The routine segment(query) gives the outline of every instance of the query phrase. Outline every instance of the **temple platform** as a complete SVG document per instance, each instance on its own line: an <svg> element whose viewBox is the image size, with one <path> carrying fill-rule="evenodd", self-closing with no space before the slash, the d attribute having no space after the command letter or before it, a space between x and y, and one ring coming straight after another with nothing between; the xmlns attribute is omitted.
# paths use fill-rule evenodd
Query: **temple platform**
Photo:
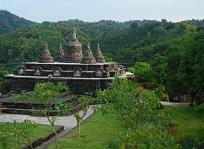
<svg viewBox="0 0 204 149"><path fill-rule="evenodd" d="M47 103L39 102L38 101L29 99L17 100L15 96L0 96L0 109L2 113L13 114L19 114L30 115L39 116L43 116L45 108L47 108ZM54 116L56 115L61 116L66 116L71 114L75 111L80 109L81 108L77 106L72 109L68 110L56 110L54 107L60 104L70 103L74 101L76 99L76 95L71 94L66 97L67 98L52 99L50 103L49 104L50 107L53 107L53 111L52 109L49 113L49 115Z"/></svg>
<svg viewBox="0 0 204 149"><path fill-rule="evenodd" d="M89 92L94 92L99 89L103 89L107 88L113 79L117 76L122 76L131 78L134 75L130 73L127 74L124 67L114 62L102 63L89 64L75 63L71 63L57 62L49 63L29 62L24 63L15 70L13 74L7 75L4 77L4 81L2 94L6 94L12 91L19 93L22 92L32 91L34 88L36 83L49 81L52 82L59 82L59 81L63 82L70 87L71 91L75 94L79 94Z"/></svg>
<svg viewBox="0 0 204 149"><path fill-rule="evenodd" d="M5 94L11 92L9 91L14 91L17 93L31 91L34 89L36 83L49 81L52 82L62 82L66 84L70 88L73 93L78 94L89 92L94 92L99 89L105 89L111 82L114 78L113 77L105 78L88 78L68 77L51 77L51 78L47 76L30 76L10 75L6 75L4 79L4 84L2 94Z"/></svg>

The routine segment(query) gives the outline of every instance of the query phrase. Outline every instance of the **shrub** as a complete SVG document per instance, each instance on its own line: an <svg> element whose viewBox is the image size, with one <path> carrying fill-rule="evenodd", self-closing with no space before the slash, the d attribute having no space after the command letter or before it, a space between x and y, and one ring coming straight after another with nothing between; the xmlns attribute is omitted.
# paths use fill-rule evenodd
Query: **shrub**
<svg viewBox="0 0 204 149"><path fill-rule="evenodd" d="M169 122L166 114L159 110L160 108L160 99L158 95L153 91L145 89L142 89L133 82L126 79L116 78L113 82L111 86L107 89L103 91L97 91L97 98L101 103L105 103L100 108L104 114L105 113L114 112L119 114L122 123L124 128L124 132L120 136L122 144L121 148L138 148L140 145L145 146L148 148L179 148L171 136L166 132L166 128Z"/></svg>
<svg viewBox="0 0 204 149"><path fill-rule="evenodd" d="M193 137L189 135L187 136L186 136L180 139L178 143L180 144L183 149L196 149L200 146L201 142L198 140L197 140Z"/></svg>
<svg viewBox="0 0 204 149"><path fill-rule="evenodd" d="M204 103L201 104L195 107L195 111L200 112L204 112Z"/></svg>

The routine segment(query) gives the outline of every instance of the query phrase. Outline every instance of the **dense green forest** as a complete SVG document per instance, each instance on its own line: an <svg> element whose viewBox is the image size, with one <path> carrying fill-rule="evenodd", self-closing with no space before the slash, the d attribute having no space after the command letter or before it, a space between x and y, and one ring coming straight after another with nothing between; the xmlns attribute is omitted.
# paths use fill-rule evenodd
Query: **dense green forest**
<svg viewBox="0 0 204 149"><path fill-rule="evenodd" d="M145 87L150 88L157 88L163 92L168 93L170 97L183 95L186 94L190 95L194 98L201 96L204 90L204 20L195 20L173 23L164 19L160 21L139 20L124 22L107 21L103 20L98 22L85 22L78 20L74 20L55 22L31 23L27 20L19 26L27 25L17 29L15 31L0 35L0 64L4 67L13 69L14 67L24 61L37 61L46 42L48 42L49 48L53 56L56 55L60 42L64 46L66 41L68 40L73 30L73 26L75 25L77 29L77 36L83 45L83 49L85 52L87 42L91 42L91 47L94 53L98 42L100 44L105 56L111 57L113 61L116 61L130 67L136 65L131 70L136 73L136 80L137 81L144 84ZM136 70L138 62L144 62L149 65L148 70L141 73ZM13 20L7 17L6 16L3 20ZM8 30L14 30L13 26ZM5 27L1 27L2 30Z"/></svg>

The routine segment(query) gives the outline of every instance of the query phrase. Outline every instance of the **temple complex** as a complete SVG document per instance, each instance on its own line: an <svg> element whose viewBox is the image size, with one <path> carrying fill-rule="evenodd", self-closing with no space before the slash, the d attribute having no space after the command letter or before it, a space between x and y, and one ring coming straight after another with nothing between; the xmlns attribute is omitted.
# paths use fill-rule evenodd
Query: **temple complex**
<svg viewBox="0 0 204 149"><path fill-rule="evenodd" d="M56 56L52 56L47 43L46 43L38 62L25 62L15 70L14 74L11 74L4 77L4 84L3 95L11 91L21 92L24 91L31 91L34 87L37 82L48 81L56 82L61 81L68 85L74 93L78 93L93 92L99 89L103 89L107 87L116 76L121 76L131 78L135 75L126 72L125 67L114 62L106 62L103 55L99 45L95 56L92 52L91 47L89 42L86 50L82 51L82 45L78 39L75 28L70 40L66 42L64 51L61 44L60 45L58 52Z"/></svg>

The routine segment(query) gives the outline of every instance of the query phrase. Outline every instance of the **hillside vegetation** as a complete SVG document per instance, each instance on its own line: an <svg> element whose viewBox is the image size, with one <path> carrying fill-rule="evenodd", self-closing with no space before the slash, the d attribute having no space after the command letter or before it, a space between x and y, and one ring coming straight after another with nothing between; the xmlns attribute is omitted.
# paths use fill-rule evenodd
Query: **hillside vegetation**
<svg viewBox="0 0 204 149"><path fill-rule="evenodd" d="M91 42L91 47L94 53L97 47L97 43L100 43L101 47L105 56L110 58L114 61L124 64L128 67L133 66L139 62L145 62L150 66L148 71L142 75L144 75L142 80L139 79L138 72L131 69L136 75L136 81L143 83L146 88L157 88L159 92L168 93L172 97L186 94L190 95L194 98L201 96L204 89L204 40L204 32L203 21L196 20L173 23L163 19L164 20L158 21L138 20L126 22L107 21L103 20L98 22L85 22L78 20L73 20L57 22L44 22L39 24L35 23L0 36L0 64L4 67L11 68L13 69L22 62L27 61L38 61L39 57L46 42L48 42L48 46L54 58L61 42L64 48L65 44L70 37L73 30L73 26L75 25L77 29L77 35L83 46L83 51L87 50L86 49L87 42Z"/></svg>
<svg viewBox="0 0 204 149"><path fill-rule="evenodd" d="M0 34L8 33L9 32L13 31L18 28L21 27L26 26L32 24L32 22L23 18L17 16L5 10L0 10Z"/></svg>

